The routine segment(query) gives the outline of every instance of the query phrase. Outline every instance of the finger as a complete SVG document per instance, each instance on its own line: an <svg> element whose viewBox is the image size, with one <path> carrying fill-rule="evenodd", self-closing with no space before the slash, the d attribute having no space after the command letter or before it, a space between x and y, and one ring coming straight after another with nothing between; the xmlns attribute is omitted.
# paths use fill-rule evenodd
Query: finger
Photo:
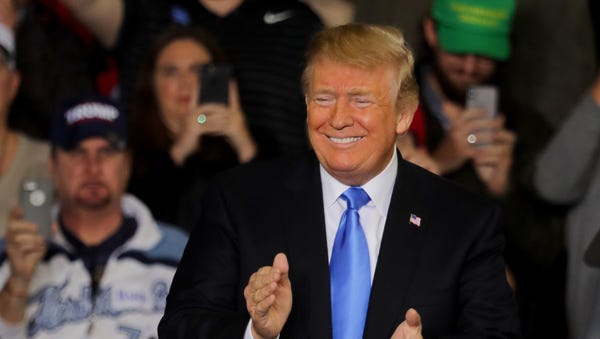
<svg viewBox="0 0 600 339"><path fill-rule="evenodd" d="M274 294L270 294L265 298L260 301L260 302L256 303L253 309L254 316L263 317L267 314L269 310L274 303L276 299L275 295Z"/></svg>
<svg viewBox="0 0 600 339"><path fill-rule="evenodd" d="M476 148L476 153L474 156L475 159L480 158L495 157L499 159L512 158L512 149L513 149L512 145L503 144L495 143L489 143Z"/></svg>
<svg viewBox="0 0 600 339"><path fill-rule="evenodd" d="M409 326L413 328L417 328L422 326L420 316L416 310L412 308L411 308L406 312L405 317L406 321Z"/></svg>
<svg viewBox="0 0 600 339"><path fill-rule="evenodd" d="M261 268L254 274L256 274L255 278L252 283L251 287L255 290L257 290L273 282L273 268L269 266L266 266Z"/></svg>
<svg viewBox="0 0 600 339"><path fill-rule="evenodd" d="M17 220L22 219L24 214L24 210L22 207L18 206L13 208L9 211L9 220Z"/></svg>
<svg viewBox="0 0 600 339"><path fill-rule="evenodd" d="M13 220L9 222L7 229L6 238L9 239L19 234L38 234L38 229L37 225L28 221L22 220Z"/></svg>
<svg viewBox="0 0 600 339"><path fill-rule="evenodd" d="M287 274L289 270L289 266L288 262L287 257L284 253L278 253L275 257L273 263L273 268L277 269L283 274Z"/></svg>
<svg viewBox="0 0 600 339"><path fill-rule="evenodd" d="M442 105L442 110L447 116L452 123L453 123L458 120L459 120L462 115L463 111L460 107L454 104L449 101L445 101Z"/></svg>
<svg viewBox="0 0 600 339"><path fill-rule="evenodd" d="M269 283L271 284L266 285L259 289L254 292L252 297L255 304L257 304L261 302L267 298L271 295L274 295L274 293L278 285L274 282Z"/></svg>
<svg viewBox="0 0 600 339"><path fill-rule="evenodd" d="M483 166L496 167L501 161L500 157L499 157L495 155L485 155L479 154L473 158L473 161L476 166Z"/></svg>
<svg viewBox="0 0 600 339"><path fill-rule="evenodd" d="M26 251L38 248L44 245L45 241L43 237L38 233L19 233L14 235L7 244L7 246L15 247L20 251Z"/></svg>
<svg viewBox="0 0 600 339"><path fill-rule="evenodd" d="M463 129L471 133L479 131L496 131L500 129L500 128L494 121L487 119L474 119L472 120L466 121L463 126Z"/></svg>
<svg viewBox="0 0 600 339"><path fill-rule="evenodd" d="M244 296L246 300L247 308L250 311L254 306L256 304L263 300L267 295L269 295L274 288L270 287L270 284L276 285L271 279L266 283L262 280L269 275L264 273L266 273L268 267L263 267L256 272L250 277L248 285L244 288Z"/></svg>
<svg viewBox="0 0 600 339"><path fill-rule="evenodd" d="M489 120L488 116L484 110L480 108L471 108L464 110L464 111L461 116L462 121L463 120Z"/></svg>
<svg viewBox="0 0 600 339"><path fill-rule="evenodd" d="M212 116L227 110L227 106L225 104L221 103L209 102L211 103L204 103L198 106L199 107L195 110L199 113L203 113L208 116Z"/></svg>
<svg viewBox="0 0 600 339"><path fill-rule="evenodd" d="M479 130L477 131L469 134L474 134L476 137L476 141L475 145L478 146L489 146L493 144L495 139L495 133L490 130Z"/></svg>
<svg viewBox="0 0 600 339"><path fill-rule="evenodd" d="M499 114L495 116L493 120L494 120L498 125L503 127L505 123L506 119L505 115L503 114Z"/></svg>
<svg viewBox="0 0 600 339"><path fill-rule="evenodd" d="M249 313L254 306L254 303L252 299L253 294L255 290L251 287L252 282L254 277L254 273L249 281L244 290L244 297L246 301L246 306Z"/></svg>
<svg viewBox="0 0 600 339"><path fill-rule="evenodd" d="M30 256L38 258L42 256L45 253L46 249L45 243L44 245L43 243L36 246L25 249L23 249L21 253L24 258Z"/></svg>
<svg viewBox="0 0 600 339"><path fill-rule="evenodd" d="M514 132L502 129L504 130L502 130L497 131L494 135L494 141L498 143L513 145L515 144L517 140L517 136Z"/></svg>
<svg viewBox="0 0 600 339"><path fill-rule="evenodd" d="M229 104L233 110L237 111L241 111L241 106L238 91L237 83L235 80L231 80L229 86Z"/></svg>
<svg viewBox="0 0 600 339"><path fill-rule="evenodd" d="M289 270L289 266L288 262L287 257L284 253L278 253L275 257L273 263L273 267L276 271L278 273L281 275L279 279L280 280L289 280L288 276Z"/></svg>

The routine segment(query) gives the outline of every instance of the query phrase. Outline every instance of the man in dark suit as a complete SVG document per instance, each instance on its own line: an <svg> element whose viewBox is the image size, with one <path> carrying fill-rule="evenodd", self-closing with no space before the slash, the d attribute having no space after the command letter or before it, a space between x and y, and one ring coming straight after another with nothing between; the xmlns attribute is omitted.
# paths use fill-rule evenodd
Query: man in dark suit
<svg viewBox="0 0 600 339"><path fill-rule="evenodd" d="M516 308L511 290L506 282L501 254L503 241L498 221L499 210L482 198L460 189L432 174L401 159L395 148L396 135L407 131L418 101L417 89L412 72L413 59L399 30L388 27L352 24L325 30L316 36L309 47L304 82L308 112L308 134L315 153L248 165L220 175L204 197L202 222L192 234L168 296L166 311L159 327L159 336L163 338L378 338L423 338L440 337L511 338L517 336ZM349 243L357 245L346 252Z"/></svg>

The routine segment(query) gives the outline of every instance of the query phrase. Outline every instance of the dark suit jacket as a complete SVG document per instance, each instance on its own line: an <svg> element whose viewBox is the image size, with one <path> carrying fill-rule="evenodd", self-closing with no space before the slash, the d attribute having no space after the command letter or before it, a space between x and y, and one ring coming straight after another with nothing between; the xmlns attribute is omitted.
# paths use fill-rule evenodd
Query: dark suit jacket
<svg viewBox="0 0 600 339"><path fill-rule="evenodd" d="M290 158L244 166L219 176L204 196L202 221L192 233L168 296L165 314L159 326L159 337L164 338L241 338L249 319L246 309L243 290L251 274L262 266L271 265L276 252L284 252L288 257L293 295L292 310L280 338L331 338L330 285L321 182L318 163L313 154L305 158ZM499 210L484 199L469 193L420 168L400 159L398 171L381 245L372 287L364 338L389 338L412 306L421 314L424 338L451 336L466 338L505 338L517 336L516 308L512 293L505 280L502 256L503 240L498 222ZM421 217L420 228L408 222L411 213Z"/></svg>

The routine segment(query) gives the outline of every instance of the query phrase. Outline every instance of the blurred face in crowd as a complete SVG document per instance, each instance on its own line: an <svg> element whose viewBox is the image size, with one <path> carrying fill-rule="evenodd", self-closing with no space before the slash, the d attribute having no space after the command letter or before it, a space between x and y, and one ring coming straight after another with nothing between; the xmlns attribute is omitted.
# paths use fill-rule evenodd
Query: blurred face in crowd
<svg viewBox="0 0 600 339"><path fill-rule="evenodd" d="M17 71L10 68L8 63L4 56L5 55L0 54L0 113L5 114L2 116L6 116L8 109L14 98L17 93L18 88L20 81L20 77Z"/></svg>
<svg viewBox="0 0 600 339"><path fill-rule="evenodd" d="M199 79L198 75L202 65L210 63L212 59L208 50L193 39L182 39L174 41L166 46L158 56L156 63L154 78L154 86L161 112L166 125L170 127L178 125L181 120L186 118L189 114L193 104L197 97Z"/></svg>
<svg viewBox="0 0 600 339"><path fill-rule="evenodd" d="M482 84L487 82L491 79L495 72L496 66L496 62L489 58L471 54L451 54L440 49L436 53L436 63L441 76L445 77L444 81L453 88L455 94L461 97L465 96L469 86L476 84Z"/></svg>
<svg viewBox="0 0 600 339"><path fill-rule="evenodd" d="M371 69L362 69L324 59L315 62L306 95L308 113L307 118L309 138L320 162L327 171L338 180L348 185L362 185L378 174L387 166L393 155L397 133L402 133L407 130L412 119L412 114L400 114L396 108L396 101L399 85L397 78L397 71L393 66L384 65Z"/></svg>
<svg viewBox="0 0 600 339"><path fill-rule="evenodd" d="M490 81L496 72L497 64L495 60L483 56L472 54L457 54L446 52L439 43L435 29L435 25L431 19L427 19L425 26L425 35L427 42L433 53L434 70L438 76L440 84L450 97L460 100L464 100L468 87L472 85L486 83Z"/></svg>
<svg viewBox="0 0 600 339"><path fill-rule="evenodd" d="M120 204L120 199L126 188L130 170L130 161L128 153L117 149L103 137L92 137L84 140L72 150L65 150L57 148L51 159L51 168L57 192L62 205L67 208L71 207L85 209L96 210L104 208L112 204Z"/></svg>

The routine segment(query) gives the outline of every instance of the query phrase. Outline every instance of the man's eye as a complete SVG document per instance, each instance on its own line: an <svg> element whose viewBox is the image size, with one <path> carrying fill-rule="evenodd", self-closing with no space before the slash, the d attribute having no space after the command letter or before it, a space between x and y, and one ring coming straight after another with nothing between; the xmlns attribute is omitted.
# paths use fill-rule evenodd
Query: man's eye
<svg viewBox="0 0 600 339"><path fill-rule="evenodd" d="M317 104L322 105L328 105L333 104L334 100L334 98L329 96L316 96L314 100Z"/></svg>
<svg viewBox="0 0 600 339"><path fill-rule="evenodd" d="M111 147L107 148L104 148L99 151L99 155L103 158L111 157L112 156L116 154L117 154L117 150Z"/></svg>
<svg viewBox="0 0 600 339"><path fill-rule="evenodd" d="M367 98L354 98L354 102L357 107L366 107L372 104L373 102L373 101Z"/></svg>

